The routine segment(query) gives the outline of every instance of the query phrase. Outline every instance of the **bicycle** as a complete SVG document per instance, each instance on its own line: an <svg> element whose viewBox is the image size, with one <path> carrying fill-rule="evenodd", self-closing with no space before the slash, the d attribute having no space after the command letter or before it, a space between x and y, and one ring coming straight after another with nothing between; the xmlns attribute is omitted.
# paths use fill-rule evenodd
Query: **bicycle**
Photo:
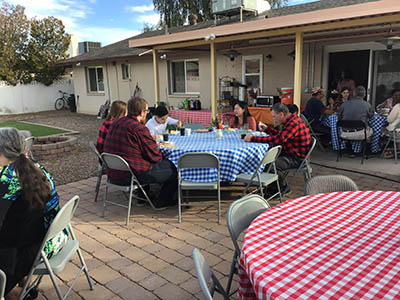
<svg viewBox="0 0 400 300"><path fill-rule="evenodd" d="M55 104L55 108L57 111L61 110L65 107L67 108L69 107L68 102L68 100L71 95L71 94L64 92L60 90L59 91L62 95L62 97L56 99Z"/></svg>

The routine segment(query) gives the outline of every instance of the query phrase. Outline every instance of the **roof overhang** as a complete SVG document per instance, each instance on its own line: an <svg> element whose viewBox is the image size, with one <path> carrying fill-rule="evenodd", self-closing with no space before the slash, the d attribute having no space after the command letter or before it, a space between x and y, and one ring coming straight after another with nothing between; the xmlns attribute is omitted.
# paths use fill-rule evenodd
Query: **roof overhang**
<svg viewBox="0 0 400 300"><path fill-rule="evenodd" d="M378 1L313 11L265 19L261 19L239 23L224 25L202 29L138 39L133 39L129 41L129 47L134 48L143 48L161 50L183 47L197 46L210 44L210 41L205 40L206 36L214 35L213 43L220 43L237 41L245 39L253 39L271 37L287 36L300 32L305 33L328 32L336 29L357 28L367 27L373 25L393 23L394 24L400 22L400 0L380 0Z"/></svg>

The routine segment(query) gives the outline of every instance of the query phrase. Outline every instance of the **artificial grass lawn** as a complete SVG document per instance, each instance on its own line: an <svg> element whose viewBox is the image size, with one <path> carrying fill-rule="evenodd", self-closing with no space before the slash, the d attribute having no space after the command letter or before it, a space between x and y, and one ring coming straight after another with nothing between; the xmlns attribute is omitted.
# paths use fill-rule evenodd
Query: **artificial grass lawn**
<svg viewBox="0 0 400 300"><path fill-rule="evenodd" d="M37 137L65 133L70 132L68 131L67 131L51 127L40 125L15 121L9 121L5 122L0 122L0 127L13 127L18 129L19 130L29 130L33 136Z"/></svg>

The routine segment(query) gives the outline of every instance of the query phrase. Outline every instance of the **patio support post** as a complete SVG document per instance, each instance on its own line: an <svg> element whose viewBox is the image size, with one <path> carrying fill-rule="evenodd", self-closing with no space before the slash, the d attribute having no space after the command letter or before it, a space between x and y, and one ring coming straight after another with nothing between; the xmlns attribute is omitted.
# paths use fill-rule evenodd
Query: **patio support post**
<svg viewBox="0 0 400 300"><path fill-rule="evenodd" d="M160 101L160 95L159 80L159 76L158 57L158 52L156 49L152 49L153 57L153 64L154 82L155 101L155 106L158 106Z"/></svg>
<svg viewBox="0 0 400 300"><path fill-rule="evenodd" d="M295 58L294 82L294 103L298 106L299 110L301 106L302 81L302 67L303 45L303 32L296 32Z"/></svg>
<svg viewBox="0 0 400 300"><path fill-rule="evenodd" d="M216 49L214 41L210 41L210 55L211 75L211 106L212 120L214 121L216 117L217 113L217 96L216 67Z"/></svg>

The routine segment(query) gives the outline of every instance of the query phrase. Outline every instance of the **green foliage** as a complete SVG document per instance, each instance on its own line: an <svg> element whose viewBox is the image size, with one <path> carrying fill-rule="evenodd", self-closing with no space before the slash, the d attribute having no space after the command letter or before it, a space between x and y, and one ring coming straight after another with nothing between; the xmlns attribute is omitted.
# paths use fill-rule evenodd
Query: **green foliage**
<svg viewBox="0 0 400 300"><path fill-rule="evenodd" d="M180 26L184 24L191 13L197 15L199 22L212 19L213 18L212 9L212 0L192 0L188 1L182 0L153 0L153 4L156 10L160 13L161 23L160 25L168 25L168 27L176 26ZM278 8L287 5L288 0L267 0L270 4L272 8Z"/></svg>
<svg viewBox="0 0 400 300"><path fill-rule="evenodd" d="M32 135L36 137L52 135L56 134L67 133L68 131L63 130L56 128L28 123L15 121L10 121L6 122L0 122L0 127L13 127L18 129L19 130L26 130L30 131Z"/></svg>
<svg viewBox="0 0 400 300"><path fill-rule="evenodd" d="M15 85L19 83L25 84L34 80L49 86L63 74L63 68L57 67L55 64L58 60L65 59L70 40L64 29L62 22L54 17L50 17L39 20L35 19L28 19L25 14L24 7L18 5L14 7L3 0L1 0L0 15L0 80L4 80L11 85Z"/></svg>

